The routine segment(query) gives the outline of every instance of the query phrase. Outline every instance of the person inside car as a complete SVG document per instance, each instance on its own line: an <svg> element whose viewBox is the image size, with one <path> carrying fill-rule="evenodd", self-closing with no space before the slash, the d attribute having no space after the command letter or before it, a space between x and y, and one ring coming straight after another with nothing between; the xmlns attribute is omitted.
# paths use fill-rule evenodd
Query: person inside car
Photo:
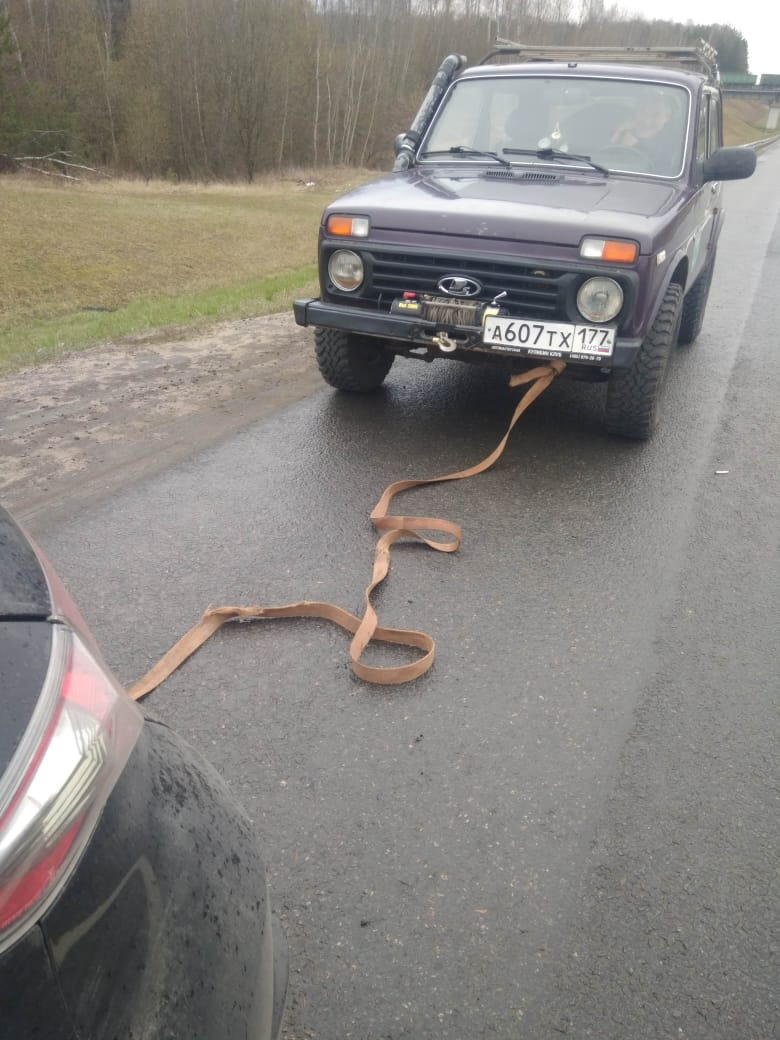
<svg viewBox="0 0 780 1040"><path fill-rule="evenodd" d="M651 171L668 175L677 172L674 168L680 159L683 137L675 117L676 109L671 98L659 92L648 96L641 101L633 115L621 121L610 137L609 142L612 146L629 148L642 155Z"/></svg>
<svg viewBox="0 0 780 1040"><path fill-rule="evenodd" d="M639 105L635 113L619 125L610 138L610 144L631 147L641 147L644 143L652 141L661 135L670 122L672 115L671 101L664 95L659 93L645 98Z"/></svg>

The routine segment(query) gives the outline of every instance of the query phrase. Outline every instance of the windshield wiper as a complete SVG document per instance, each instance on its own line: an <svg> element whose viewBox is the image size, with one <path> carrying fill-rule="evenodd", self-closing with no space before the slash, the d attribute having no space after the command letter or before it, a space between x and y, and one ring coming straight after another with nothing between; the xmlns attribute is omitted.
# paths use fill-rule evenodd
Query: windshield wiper
<svg viewBox="0 0 780 1040"><path fill-rule="evenodd" d="M511 167L511 163L493 151L485 151L464 145L458 145L448 149L440 150L428 151L421 153L420 158L427 158L442 155L463 155L478 158L489 158L507 167Z"/></svg>
<svg viewBox="0 0 780 1040"><path fill-rule="evenodd" d="M502 150L505 154L514 155L524 155L535 156L541 159L569 159L586 163L592 168L606 175L609 175L609 170L593 161L589 156L577 154L551 148L534 149L526 149L504 148Z"/></svg>

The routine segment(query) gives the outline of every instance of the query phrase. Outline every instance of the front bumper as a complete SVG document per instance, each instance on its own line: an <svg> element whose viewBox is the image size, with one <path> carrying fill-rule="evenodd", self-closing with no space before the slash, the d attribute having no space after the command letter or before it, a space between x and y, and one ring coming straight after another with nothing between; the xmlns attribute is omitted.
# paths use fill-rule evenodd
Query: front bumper
<svg viewBox="0 0 780 1040"><path fill-rule="evenodd" d="M482 343L480 327L442 324L415 317L411 317L324 301L316 298L294 300L293 307L296 324L303 326L313 326L372 336L397 342L400 352L420 347L437 350L444 356L455 353L507 358L505 353L498 354ZM641 345L641 340L617 337L612 357L606 359L572 360L564 354L539 351L525 355L515 355L521 360L535 361L546 358L561 358L572 365L609 371L631 366ZM442 336L455 347L441 349Z"/></svg>

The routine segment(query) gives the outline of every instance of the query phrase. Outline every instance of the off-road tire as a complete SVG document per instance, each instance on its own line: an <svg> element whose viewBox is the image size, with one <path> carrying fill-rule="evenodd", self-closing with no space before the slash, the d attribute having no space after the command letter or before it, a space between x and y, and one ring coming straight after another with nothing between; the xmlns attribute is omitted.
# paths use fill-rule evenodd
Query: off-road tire
<svg viewBox="0 0 780 1040"><path fill-rule="evenodd" d="M700 333L703 322L714 269L716 257L714 251L709 260L686 295L684 301L677 346L686 346L694 342Z"/></svg>
<svg viewBox="0 0 780 1040"><path fill-rule="evenodd" d="M606 428L611 434L641 440L647 439L655 429L660 396L669 357L676 342L681 320L683 291L680 285L672 283L668 287L652 325L631 367L613 373L608 383L606 407Z"/></svg>
<svg viewBox="0 0 780 1040"><path fill-rule="evenodd" d="M365 393L377 389L382 383L394 362L394 355L376 338L329 328L315 328L315 351L320 372L327 383L335 388L343 391Z"/></svg>

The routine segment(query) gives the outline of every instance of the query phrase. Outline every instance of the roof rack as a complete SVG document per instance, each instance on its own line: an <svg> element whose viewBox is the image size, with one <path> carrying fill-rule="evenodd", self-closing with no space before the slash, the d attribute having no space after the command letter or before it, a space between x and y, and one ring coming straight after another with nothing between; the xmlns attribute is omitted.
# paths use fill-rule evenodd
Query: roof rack
<svg viewBox="0 0 780 1040"><path fill-rule="evenodd" d="M602 63L614 62L680 68L702 73L712 80L718 81L717 51L708 43L702 40L695 46L672 46L666 47L644 46L589 46L528 45L497 38L493 48L478 64L485 64L497 57L513 57L522 62L542 62L546 61L577 62L584 61Z"/></svg>

